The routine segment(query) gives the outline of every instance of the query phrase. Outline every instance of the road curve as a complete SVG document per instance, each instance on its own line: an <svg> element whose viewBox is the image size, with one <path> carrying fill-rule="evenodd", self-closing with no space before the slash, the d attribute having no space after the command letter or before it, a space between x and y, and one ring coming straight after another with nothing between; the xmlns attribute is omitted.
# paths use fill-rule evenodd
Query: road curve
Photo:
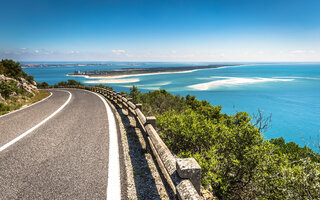
<svg viewBox="0 0 320 200"><path fill-rule="evenodd" d="M103 101L96 95L84 90L77 90L68 89L72 96L71 100L64 108L48 121L14 144L0 152L0 199L106 199L108 176L109 142L109 128L107 112ZM69 96L67 92L56 90L52 90L52 96L46 100L29 108L25 109L4 117L0 118L0 147L11 140L40 122L54 112L65 103Z"/></svg>
<svg viewBox="0 0 320 200"><path fill-rule="evenodd" d="M68 98L69 94L64 91L60 91L54 90L56 91L52 91L52 96L48 98L48 99L37 104L22 110L13 113L9 113L9 114L5 116L1 116L0 121L0 147L7 143L18 136L22 133L28 130L36 125L47 117L61 106Z"/></svg>

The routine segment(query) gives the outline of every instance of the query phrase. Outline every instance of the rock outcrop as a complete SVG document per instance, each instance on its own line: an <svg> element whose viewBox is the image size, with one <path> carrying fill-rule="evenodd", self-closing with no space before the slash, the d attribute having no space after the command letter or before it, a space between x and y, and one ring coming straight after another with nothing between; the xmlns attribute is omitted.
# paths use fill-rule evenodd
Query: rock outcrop
<svg viewBox="0 0 320 200"><path fill-rule="evenodd" d="M33 84L30 83L23 78L20 78L19 77L17 86L23 89L29 93L35 94L33 93L38 93L38 88L37 90L36 82L33 81Z"/></svg>
<svg viewBox="0 0 320 200"><path fill-rule="evenodd" d="M33 81L33 84L29 83L26 79L22 78L15 79L13 78L7 77L2 74L0 74L0 84L3 81L12 81L16 82L17 87L18 87L26 91L26 92L34 95L34 94L39 92L36 85L36 82ZM0 102L3 98L2 95L1 97L0 95Z"/></svg>

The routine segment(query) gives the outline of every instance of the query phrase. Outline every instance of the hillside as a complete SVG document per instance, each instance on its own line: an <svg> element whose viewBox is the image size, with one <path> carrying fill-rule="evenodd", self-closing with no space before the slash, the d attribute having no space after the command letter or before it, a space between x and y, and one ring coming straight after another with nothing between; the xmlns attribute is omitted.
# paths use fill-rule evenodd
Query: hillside
<svg viewBox="0 0 320 200"><path fill-rule="evenodd" d="M50 94L46 91L39 91L37 87L37 83L34 81L32 76L30 76L23 71L19 63L12 60L3 59L0 63L0 115L4 114L11 111L19 108L25 105L28 105L41 99Z"/></svg>

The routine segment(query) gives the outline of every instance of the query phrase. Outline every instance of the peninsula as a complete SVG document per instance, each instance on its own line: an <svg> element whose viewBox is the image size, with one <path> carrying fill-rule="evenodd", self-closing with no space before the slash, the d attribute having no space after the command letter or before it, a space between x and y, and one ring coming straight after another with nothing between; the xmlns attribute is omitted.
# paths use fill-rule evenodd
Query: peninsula
<svg viewBox="0 0 320 200"><path fill-rule="evenodd" d="M197 70L210 69L218 68L228 66L235 66L233 65L207 65L203 66L195 66L173 67L162 67L140 68L125 68L114 70L110 70L104 71L106 70L85 71L80 71L78 70L73 73L66 74L69 76L83 76L91 78L96 77L119 77L123 76L144 75L160 74L165 73L183 73L195 71Z"/></svg>

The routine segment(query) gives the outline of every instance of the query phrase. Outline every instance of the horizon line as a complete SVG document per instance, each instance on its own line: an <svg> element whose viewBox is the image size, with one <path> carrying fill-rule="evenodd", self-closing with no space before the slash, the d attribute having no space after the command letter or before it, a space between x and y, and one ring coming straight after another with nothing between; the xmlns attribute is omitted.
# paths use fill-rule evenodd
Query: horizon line
<svg viewBox="0 0 320 200"><path fill-rule="evenodd" d="M118 61L110 60L93 60L89 61L73 60L46 60L38 61L36 60L32 61L16 60L16 62L129 62L133 63L134 62L141 63L146 62L165 63L207 63L320 63L320 59L319 61L124 61L116 60ZM0 60L4 60L3 58Z"/></svg>

